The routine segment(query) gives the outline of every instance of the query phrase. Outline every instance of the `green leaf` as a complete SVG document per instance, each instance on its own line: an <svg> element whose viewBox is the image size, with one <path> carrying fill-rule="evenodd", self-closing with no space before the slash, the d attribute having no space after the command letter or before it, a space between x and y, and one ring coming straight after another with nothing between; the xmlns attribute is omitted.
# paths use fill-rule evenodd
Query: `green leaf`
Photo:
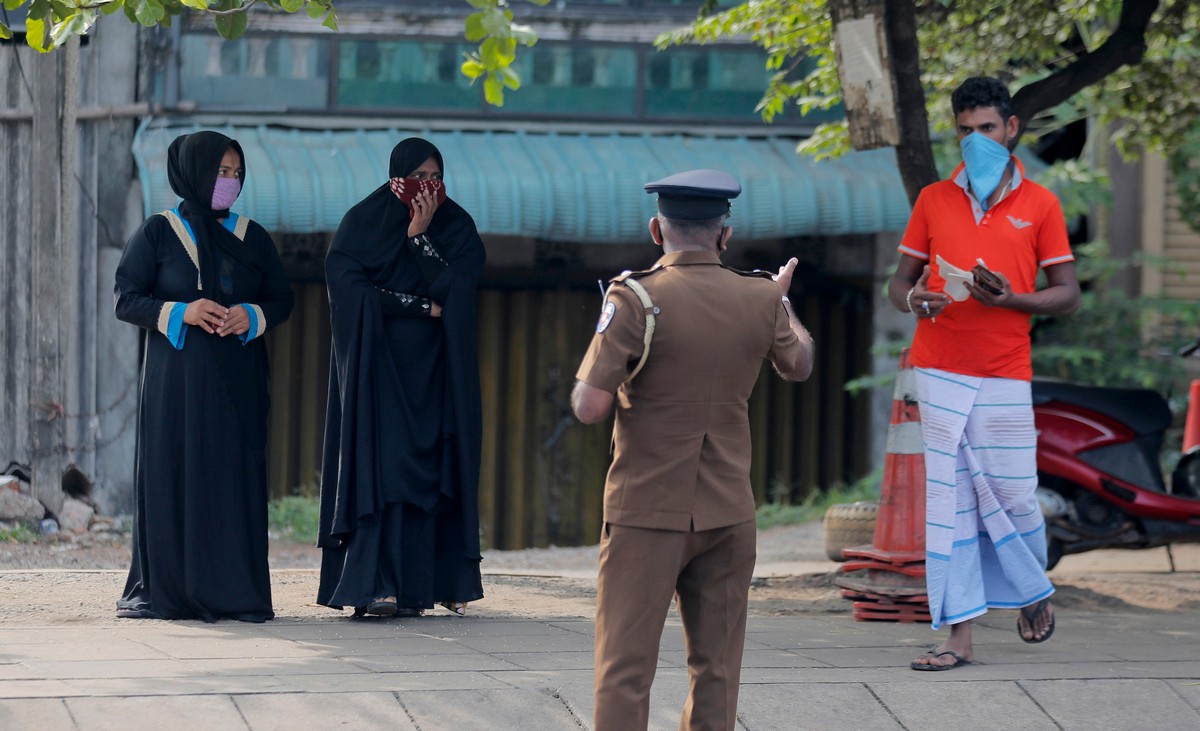
<svg viewBox="0 0 1200 731"><path fill-rule="evenodd" d="M245 33L248 21L246 12L239 12L232 15L218 16L215 21L216 29L221 36L227 39L235 39L240 37Z"/></svg>
<svg viewBox="0 0 1200 731"><path fill-rule="evenodd" d="M503 84L498 74L494 73L489 73L484 83L484 90L485 100L490 104L497 107L502 107L504 102Z"/></svg>
<svg viewBox="0 0 1200 731"><path fill-rule="evenodd" d="M465 30L465 38L469 41L476 42L484 38L488 35L488 31L483 27L483 13L473 13L467 17L464 24Z"/></svg>
<svg viewBox="0 0 1200 731"><path fill-rule="evenodd" d="M326 13L327 9L319 4L310 2L306 7L306 11L310 18L317 19Z"/></svg>
<svg viewBox="0 0 1200 731"><path fill-rule="evenodd" d="M156 0L142 0L142 4L135 8L135 12L136 20L141 24L147 27L152 27L158 23L166 14L161 4Z"/></svg>
<svg viewBox="0 0 1200 731"><path fill-rule="evenodd" d="M548 5L551 0L527 0L534 4L539 6L543 6Z"/></svg>
<svg viewBox="0 0 1200 731"><path fill-rule="evenodd" d="M208 4L207 0L179 0L183 5L194 9L203 11L208 9Z"/></svg>
<svg viewBox="0 0 1200 731"><path fill-rule="evenodd" d="M96 11L89 9L81 9L54 26L51 35L55 46L60 45L73 35L84 35L95 22L96 18Z"/></svg>
<svg viewBox="0 0 1200 731"><path fill-rule="evenodd" d="M331 9L326 15L322 23L322 26L330 30L334 31L338 30L336 19L336 13Z"/></svg>
<svg viewBox="0 0 1200 731"><path fill-rule="evenodd" d="M530 26L513 24L510 29L510 36L517 42L526 46L532 46L537 42L538 38L537 34Z"/></svg>
<svg viewBox="0 0 1200 731"><path fill-rule="evenodd" d="M125 0L113 0L99 7L102 14L107 16L116 13L124 8Z"/></svg>
<svg viewBox="0 0 1200 731"><path fill-rule="evenodd" d="M514 90L519 89L521 82L519 75L510 67L503 67L496 72L501 76L503 85L508 88Z"/></svg>
<svg viewBox="0 0 1200 731"><path fill-rule="evenodd" d="M484 64L490 69L505 67L511 64L515 59L516 42L512 38L502 39L492 37L485 40L480 47L480 57Z"/></svg>
<svg viewBox="0 0 1200 731"><path fill-rule="evenodd" d="M8 40L13 37L12 31L2 22L0 22L0 39Z"/></svg>
<svg viewBox="0 0 1200 731"><path fill-rule="evenodd" d="M305 6L305 0L280 0L280 6L285 12L295 13Z"/></svg>
<svg viewBox="0 0 1200 731"><path fill-rule="evenodd" d="M4 0L3 5L6 10L12 11L25 4L26 0Z"/></svg>
<svg viewBox="0 0 1200 731"><path fill-rule="evenodd" d="M488 8L480 12L480 22L487 35L494 35L504 37L508 37L511 18L511 13L506 13L494 8Z"/></svg>
<svg viewBox="0 0 1200 731"><path fill-rule="evenodd" d="M486 67L476 59L468 57L463 63L460 68L462 75L470 79L474 80L487 73Z"/></svg>
<svg viewBox="0 0 1200 731"><path fill-rule="evenodd" d="M44 20L30 16L26 20L26 41L29 46L43 53L52 50L49 34L46 31L47 24Z"/></svg>

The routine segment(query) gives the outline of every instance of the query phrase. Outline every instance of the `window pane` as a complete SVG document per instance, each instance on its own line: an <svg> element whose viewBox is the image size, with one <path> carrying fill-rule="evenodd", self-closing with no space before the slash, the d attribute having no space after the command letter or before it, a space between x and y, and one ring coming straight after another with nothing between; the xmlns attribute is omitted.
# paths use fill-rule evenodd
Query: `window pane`
<svg viewBox="0 0 1200 731"><path fill-rule="evenodd" d="M230 41L213 34L186 34L181 39L180 66L181 98L205 105L229 108L264 109L323 109L328 104L328 45L325 40L303 35L252 36Z"/></svg>
<svg viewBox="0 0 1200 731"><path fill-rule="evenodd" d="M759 116L754 110L768 82L764 53L756 50L673 50L649 52L646 65L646 112L647 116L750 120Z"/></svg>
<svg viewBox="0 0 1200 731"><path fill-rule="evenodd" d="M338 106L344 108L375 108L443 110L474 109L480 106L481 92L459 73L467 46L453 42L399 40L395 41L372 40L368 41L343 41L339 44L338 63Z"/></svg>
<svg viewBox="0 0 1200 731"><path fill-rule="evenodd" d="M594 116L626 116L636 113L637 58L634 49L598 46L574 47L563 45L540 44L519 53L514 69L521 76L521 87L516 92L506 92L504 108L496 111L506 113L516 112Z"/></svg>

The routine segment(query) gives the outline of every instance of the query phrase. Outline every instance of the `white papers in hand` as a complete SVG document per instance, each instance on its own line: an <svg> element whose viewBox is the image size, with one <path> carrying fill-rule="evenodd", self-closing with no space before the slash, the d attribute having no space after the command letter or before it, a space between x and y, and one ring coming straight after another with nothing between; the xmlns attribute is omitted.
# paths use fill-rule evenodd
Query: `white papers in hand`
<svg viewBox="0 0 1200 731"><path fill-rule="evenodd" d="M967 282L974 283L974 276L971 271L962 269L946 261L941 255L936 255L936 261L940 275L946 281L944 289L945 293L955 301L964 301L969 297L969 293L965 286Z"/></svg>

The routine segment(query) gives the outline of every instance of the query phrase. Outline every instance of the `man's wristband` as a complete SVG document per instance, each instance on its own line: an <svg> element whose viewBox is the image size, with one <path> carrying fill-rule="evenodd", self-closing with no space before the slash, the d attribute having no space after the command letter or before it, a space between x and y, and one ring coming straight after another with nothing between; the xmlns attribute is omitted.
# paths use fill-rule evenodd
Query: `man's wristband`
<svg viewBox="0 0 1200 731"><path fill-rule="evenodd" d="M917 313L912 309L911 299L916 287L912 287L906 294L905 301L908 309L910 313L916 316Z"/></svg>

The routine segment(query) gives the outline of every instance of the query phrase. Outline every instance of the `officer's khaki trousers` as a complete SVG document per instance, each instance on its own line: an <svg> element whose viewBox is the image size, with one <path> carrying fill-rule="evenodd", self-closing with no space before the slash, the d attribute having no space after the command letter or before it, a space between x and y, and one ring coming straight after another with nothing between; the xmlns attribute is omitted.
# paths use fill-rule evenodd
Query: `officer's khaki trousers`
<svg viewBox="0 0 1200 731"><path fill-rule="evenodd" d="M648 727L650 689L657 663L660 640L671 597L675 595L685 632L691 690L678 727L683 731L711 730L728 731L734 730L749 588L756 555L756 532L754 521L703 532L675 532L606 524L600 550L595 649L595 731L634 731Z"/></svg>

